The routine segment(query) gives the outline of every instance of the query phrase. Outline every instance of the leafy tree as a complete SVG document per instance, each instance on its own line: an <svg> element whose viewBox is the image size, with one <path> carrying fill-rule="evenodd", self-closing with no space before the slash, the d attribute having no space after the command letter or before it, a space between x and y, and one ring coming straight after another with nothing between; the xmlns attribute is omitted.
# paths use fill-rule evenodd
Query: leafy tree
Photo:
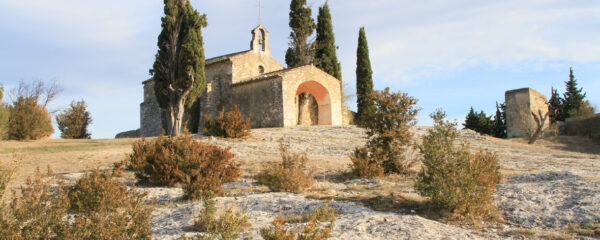
<svg viewBox="0 0 600 240"><path fill-rule="evenodd" d="M311 63L313 52L313 45L311 42L310 37L313 33L316 27L313 19L312 18L312 11L307 5L306 0L292 0L290 6L289 21L289 25L292 30L289 38L290 40L289 47L286 52L285 59L288 68L297 67Z"/></svg>
<svg viewBox="0 0 600 240"><path fill-rule="evenodd" d="M62 90L56 81L49 85L41 81L27 82L21 81L18 86L10 91L9 96L12 102L9 108L8 129L7 134L9 139L16 140L35 140L49 136L53 133L52 120L50 115L46 108L47 104L53 100Z"/></svg>
<svg viewBox="0 0 600 240"><path fill-rule="evenodd" d="M372 72L366 35L364 27L361 27L359 33L357 53L356 83L357 105L357 110L356 121L359 126L363 126L364 122L367 121L366 116L375 112L375 106L370 96L370 95L373 90L373 85Z"/></svg>
<svg viewBox="0 0 600 240"><path fill-rule="evenodd" d="M85 101L82 100L78 102L72 101L69 108L63 111L56 116L56 120L58 127L61 132L61 137L65 139L87 139L91 138L91 134L88 132L87 127L92 121L90 114L87 110L87 105Z"/></svg>
<svg viewBox="0 0 600 240"><path fill-rule="evenodd" d="M572 67L570 68L569 81L565 82L566 88L566 92L563 94L561 115L559 119L563 120L567 118L572 117L575 111L579 109L583 104L586 93L582 93L582 88L577 89L577 82L574 76Z"/></svg>
<svg viewBox="0 0 600 240"><path fill-rule="evenodd" d="M207 26L206 15L200 15L198 11L193 8L188 0L164 0L164 10L165 16L161 19L162 30L158 38L158 52L150 73L153 77L155 82L155 92L159 105L169 113L167 134L174 136L181 134L185 107L191 107L204 90L206 85L205 66L205 58L203 45L202 28Z"/></svg>
<svg viewBox="0 0 600 240"><path fill-rule="evenodd" d="M0 86L0 140L2 140L7 138L8 124L9 115L8 106L3 102L4 92L4 87L1 83Z"/></svg>
<svg viewBox="0 0 600 240"><path fill-rule="evenodd" d="M494 137L501 138L506 138L507 136L506 118L506 114L505 109L506 105L503 103L500 104L496 103L496 113L493 120L493 130L492 134Z"/></svg>
<svg viewBox="0 0 600 240"><path fill-rule="evenodd" d="M8 138L14 140L35 140L50 136L53 132L51 116L44 106L39 105L35 97L20 96L9 108L10 114L8 124Z"/></svg>
<svg viewBox="0 0 600 240"><path fill-rule="evenodd" d="M319 13L317 19L315 59L314 60L316 66L326 72L340 80L342 79L341 74L341 67L336 54L335 40L329 7L327 1L323 6L319 8Z"/></svg>
<svg viewBox="0 0 600 240"><path fill-rule="evenodd" d="M557 121L563 121L566 119L562 119L561 111L562 107L562 99L559 94L557 90L552 87L551 88L551 97L548 103L549 116L550 118L551 123L555 123Z"/></svg>
<svg viewBox="0 0 600 240"><path fill-rule="evenodd" d="M367 131L368 141L365 147L355 149L354 154L350 156L353 163L353 171L362 177L376 177L382 173L406 173L412 164L411 159L407 159L404 155L405 151L412 143L413 135L410 131L411 127L415 126L417 122L416 118L417 114L420 110L416 105L418 101L416 98L410 96L406 93L397 92L397 93L390 92L389 87L382 91L373 91L371 98L375 104L375 110L367 115L369 121L364 122ZM375 170L377 174L371 173L371 171L364 171L364 167Z"/></svg>

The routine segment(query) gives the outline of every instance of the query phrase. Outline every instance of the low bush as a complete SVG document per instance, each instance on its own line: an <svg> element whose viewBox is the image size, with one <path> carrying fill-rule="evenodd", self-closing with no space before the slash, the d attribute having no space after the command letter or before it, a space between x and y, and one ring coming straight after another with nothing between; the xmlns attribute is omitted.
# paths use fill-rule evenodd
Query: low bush
<svg viewBox="0 0 600 240"><path fill-rule="evenodd" d="M367 129L368 141L365 147L356 149L354 153L350 156L353 163L351 166L353 172L361 177L377 177L381 175L381 168L385 174L396 173L407 173L409 168L413 163L412 159L407 159L404 155L405 151L412 143L413 136L409 129L416 124L416 116L420 109L416 105L418 100L404 93L391 93L387 87L384 91L373 91L370 95L369 99L373 101L375 108L375 112L366 112L364 117L370 121L365 121L360 125Z"/></svg>
<svg viewBox="0 0 600 240"><path fill-rule="evenodd" d="M131 169L140 183L161 186L173 186L176 184L182 184L186 197L190 199L197 199L208 193L220 193L222 183L235 181L240 175L240 167L232 161L234 156L228 149L222 149L216 146L197 140L192 139L188 134L183 136L171 137L160 136L154 141L147 141L143 139L133 144L133 151L126 160L129 169Z"/></svg>
<svg viewBox="0 0 600 240"><path fill-rule="evenodd" d="M51 116L44 106L39 105L36 97L19 97L9 108L8 133L8 138L14 140L35 140L50 136L53 132L52 121Z"/></svg>
<svg viewBox="0 0 600 240"><path fill-rule="evenodd" d="M384 169L382 166L381 162L377 161L377 159L371 157L368 148L364 147L360 148L356 148L354 152L350 157L352 163L351 167L353 175L359 176L365 178L379 178L385 175Z"/></svg>
<svg viewBox="0 0 600 240"><path fill-rule="evenodd" d="M72 239L149 239L151 236L151 229L149 223L151 218L152 208L144 204L146 193L141 193L132 188L129 189L117 180L113 179L114 173L101 173L98 169L90 173L85 175L72 186L68 188L68 196L70 204L70 212L76 214L74 218L75 221L71 228Z"/></svg>
<svg viewBox="0 0 600 240"><path fill-rule="evenodd" d="M56 187L47 176L41 174L38 169L33 178L29 178L26 185L21 189L20 194L12 194L16 197L8 204L0 204L0 239L151 239L151 230L149 225L152 209L144 204L144 194L138 193L134 190L129 190L117 181L111 179L111 175L107 175L96 171L91 174L87 174L71 187L67 187L60 181Z"/></svg>
<svg viewBox="0 0 600 240"><path fill-rule="evenodd" d="M486 216L494 210L492 196L495 191L495 187L501 180L498 159L495 154L485 151L480 151L474 154L470 154L469 145L464 143L457 147L453 144L458 136L456 128L457 123L444 120L446 114L440 110L430 115L434 121L434 128L429 130L419 148L423 156L423 169L418 175L415 188L423 195L429 197L433 206L459 215L469 215L473 217Z"/></svg>
<svg viewBox="0 0 600 240"><path fill-rule="evenodd" d="M87 139L91 138L91 134L88 132L87 128L90 123L92 123L92 119L89 113L86 108L87 106L84 100L78 102L72 101L69 108L63 111L56 116L56 120L58 127L61 132L61 138L68 139Z"/></svg>
<svg viewBox="0 0 600 240"><path fill-rule="evenodd" d="M215 199L209 195L203 198L204 207L191 228L196 231L204 232L207 234L197 236L193 239L214 239L231 240L240 238L240 233L245 229L250 227L249 218L243 213L239 212L235 212L230 208L221 215L217 217L217 211L215 207L216 203Z"/></svg>
<svg viewBox="0 0 600 240"><path fill-rule="evenodd" d="M282 158L282 162L276 163L268 163L265 167L256 177L258 182L266 186L273 191L277 191L298 193L309 187L312 182L312 172L308 170L306 165L308 161L307 152L299 153L290 153L288 148L280 141L280 153Z"/></svg>
<svg viewBox="0 0 600 240"><path fill-rule="evenodd" d="M334 209L330 208L325 204L320 208L316 208L304 226L299 233L295 230L283 226L290 220L288 218L281 216L276 217L273 222L273 226L260 229L260 234L263 239L268 240L325 240L332 237L331 233L333 229L336 218Z"/></svg>
<svg viewBox="0 0 600 240"><path fill-rule="evenodd" d="M207 115L203 116L205 120L203 133L208 136L216 136L228 138L240 138L248 136L250 133L250 117L244 119L236 104L233 110L225 113L224 110L219 113L215 120Z"/></svg>
<svg viewBox="0 0 600 240"><path fill-rule="evenodd" d="M13 176L16 171L16 164L4 164L0 161L0 205L2 202L2 200L12 176Z"/></svg>

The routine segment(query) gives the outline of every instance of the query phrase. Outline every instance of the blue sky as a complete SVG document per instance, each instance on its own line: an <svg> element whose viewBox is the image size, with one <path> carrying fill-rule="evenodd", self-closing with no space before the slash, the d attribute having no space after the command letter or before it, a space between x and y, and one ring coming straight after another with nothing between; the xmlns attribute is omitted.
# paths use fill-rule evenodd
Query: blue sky
<svg viewBox="0 0 600 240"><path fill-rule="evenodd" d="M343 74L343 81L347 83L347 92L354 93L357 36L360 27L365 26L368 39L376 89L390 88L417 97L422 110L419 119L421 125L432 124L427 115L437 108L444 108L449 116L462 121L470 106L493 114L496 101L503 102L505 90L531 86L548 97L551 85L563 91L569 68L573 66L578 83L587 93L587 97L594 106L600 104L600 1L590 0L522 0L518 1L442 0L409 1L399 0L329 0ZM86 99L94 121L90 128L93 138L112 138L117 132L139 128L139 105L142 101L142 81L149 78L148 70L153 64L162 13L163 1L135 0L0 0L0 82L10 89L21 81L57 79L65 90L50 106L51 110L64 108L73 100ZM256 26L258 15L257 0L191 0L193 6L208 17L208 27L203 31L207 58L249 49L250 30ZM289 1L263 0L263 24L269 29L272 55L283 63L290 30L288 24ZM316 18L318 8L326 0L309 1Z"/></svg>

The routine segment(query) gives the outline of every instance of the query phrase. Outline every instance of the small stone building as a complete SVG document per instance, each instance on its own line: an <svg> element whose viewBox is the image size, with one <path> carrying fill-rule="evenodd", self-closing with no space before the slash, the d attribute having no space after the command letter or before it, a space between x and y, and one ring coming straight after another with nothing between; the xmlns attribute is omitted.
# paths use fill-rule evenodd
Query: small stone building
<svg viewBox="0 0 600 240"><path fill-rule="evenodd" d="M506 107L505 111L506 115L507 135L508 138L523 137L527 136L527 128L535 127L536 125L531 114L533 111L537 116L539 111L541 111L543 117L548 111L548 104L545 96L531 88L522 88L520 89L505 91L505 101ZM549 118L547 118L543 130L549 127L550 123Z"/></svg>
<svg viewBox="0 0 600 240"><path fill-rule="evenodd" d="M221 110L230 111L237 105L242 114L251 118L251 128L284 127L300 125L342 125L341 81L312 65L308 65L287 69L272 56L268 39L269 33L264 26L260 25L251 31L252 37L250 50L207 59L205 63L205 70L207 81L206 90L191 109L187 109L184 119L188 124L188 128L193 132L202 131L204 123L203 115L216 116ZM166 117L166 113L160 109L154 95L154 83L152 79L143 82L144 88L144 101L140 106L141 136L155 136L161 133Z"/></svg>

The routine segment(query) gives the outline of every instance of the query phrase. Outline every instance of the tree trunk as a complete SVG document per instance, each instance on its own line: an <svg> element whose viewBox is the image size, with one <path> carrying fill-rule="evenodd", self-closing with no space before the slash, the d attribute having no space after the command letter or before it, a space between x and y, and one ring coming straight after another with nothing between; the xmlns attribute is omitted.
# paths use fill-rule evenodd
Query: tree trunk
<svg viewBox="0 0 600 240"><path fill-rule="evenodd" d="M536 122L537 127L536 131L530 139L528 143L529 144L534 144L536 141L538 137L542 132L543 128L548 117L550 112L547 112L543 117L541 110L539 112L538 110L539 116L532 112L530 113L533 115L534 119Z"/></svg>

